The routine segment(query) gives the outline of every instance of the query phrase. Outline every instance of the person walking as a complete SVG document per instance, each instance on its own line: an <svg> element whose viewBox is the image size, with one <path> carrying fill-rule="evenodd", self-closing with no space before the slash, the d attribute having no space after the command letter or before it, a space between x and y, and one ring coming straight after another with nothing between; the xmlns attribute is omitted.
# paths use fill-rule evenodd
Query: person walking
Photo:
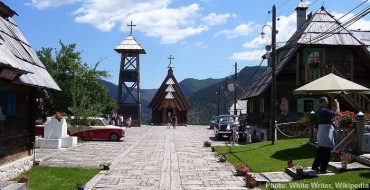
<svg viewBox="0 0 370 190"><path fill-rule="evenodd" d="M172 117L173 130L174 129L176 129L177 123L177 117L175 113L174 113Z"/></svg>
<svg viewBox="0 0 370 190"><path fill-rule="evenodd" d="M332 110L328 109L329 102L327 97L320 97L319 102L320 105L316 113L318 125L317 139L319 147L318 147L314 161L312 165L312 170L322 173L326 173L327 167L330 159L331 151L335 147L334 136L335 130L333 124L333 120L334 116L340 114L339 103L337 99L334 99L332 106Z"/></svg>
<svg viewBox="0 0 370 190"><path fill-rule="evenodd" d="M169 130L172 124L172 119L171 115L172 115L169 111L167 114L167 120L166 120L168 127L167 127Z"/></svg>
<svg viewBox="0 0 370 190"><path fill-rule="evenodd" d="M131 128L131 126L132 120L131 115L129 115L126 121L126 126L127 128Z"/></svg>

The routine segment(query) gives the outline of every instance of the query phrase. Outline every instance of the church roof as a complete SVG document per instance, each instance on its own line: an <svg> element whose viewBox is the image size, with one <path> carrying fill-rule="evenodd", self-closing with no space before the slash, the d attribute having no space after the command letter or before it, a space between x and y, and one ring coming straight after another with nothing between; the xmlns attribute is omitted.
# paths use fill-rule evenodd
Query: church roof
<svg viewBox="0 0 370 190"><path fill-rule="evenodd" d="M115 49L115 51L119 53L130 52L137 52L141 54L146 54L145 50L144 49L136 39L131 35L130 35L120 43L118 45Z"/></svg>
<svg viewBox="0 0 370 190"><path fill-rule="evenodd" d="M189 109L190 108L190 104L179 85L174 75L173 74L172 68L169 68L168 73L168 74L164 80L149 104L148 107L153 109L154 110L160 110L166 103L164 102L168 101L166 102L172 101L180 111L185 111Z"/></svg>
<svg viewBox="0 0 370 190"><path fill-rule="evenodd" d="M18 14L2 2L0 2L0 65L4 71L9 70L16 71L20 76L16 78L14 82L18 83L32 86L43 87L56 90L60 90L59 86L56 83L47 71L45 67L31 47L30 45L19 29L18 26L11 17Z"/></svg>

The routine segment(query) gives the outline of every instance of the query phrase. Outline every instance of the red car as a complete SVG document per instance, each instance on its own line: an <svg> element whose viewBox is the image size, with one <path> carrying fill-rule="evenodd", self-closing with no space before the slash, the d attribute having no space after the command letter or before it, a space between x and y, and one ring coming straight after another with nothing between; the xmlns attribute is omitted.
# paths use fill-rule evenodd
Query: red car
<svg viewBox="0 0 370 190"><path fill-rule="evenodd" d="M80 125L68 125L67 131L70 136L76 136L82 139L97 140L104 140L119 141L125 134L125 127L121 127L105 124L107 123L105 119L103 118L89 118L89 122L92 124L88 126ZM44 129L44 125L36 125L35 132L35 134L39 136L43 136Z"/></svg>

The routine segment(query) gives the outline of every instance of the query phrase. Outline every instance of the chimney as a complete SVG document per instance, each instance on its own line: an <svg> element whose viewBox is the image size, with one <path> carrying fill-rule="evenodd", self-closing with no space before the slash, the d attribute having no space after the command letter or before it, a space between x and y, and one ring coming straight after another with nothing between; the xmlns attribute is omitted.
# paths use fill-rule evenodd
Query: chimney
<svg viewBox="0 0 370 190"><path fill-rule="evenodd" d="M297 6L295 10L296 10L297 18L297 31L299 31L305 23L306 21L306 10L308 9L308 5L304 3L301 1L298 6Z"/></svg>

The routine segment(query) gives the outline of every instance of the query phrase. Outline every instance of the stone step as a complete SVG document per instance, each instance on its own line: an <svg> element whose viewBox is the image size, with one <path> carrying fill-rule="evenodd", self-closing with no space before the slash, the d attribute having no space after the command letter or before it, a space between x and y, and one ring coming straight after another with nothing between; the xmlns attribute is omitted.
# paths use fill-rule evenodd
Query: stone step
<svg viewBox="0 0 370 190"><path fill-rule="evenodd" d="M257 182L258 184L271 183L276 183L289 182L293 181L293 178L291 176L284 172L265 172L261 173L252 173L252 174Z"/></svg>
<svg viewBox="0 0 370 190"><path fill-rule="evenodd" d="M333 171L328 168L328 169L327 173L324 174L315 172L311 170L311 167L306 167L308 168L304 168L303 173L304 174L297 174L297 172L295 168L286 168L285 172L293 178L295 179L299 179L313 177L326 176L335 175L334 171Z"/></svg>
<svg viewBox="0 0 370 190"><path fill-rule="evenodd" d="M12 181L0 181L0 190L27 190L27 184L23 183L19 183Z"/></svg>
<svg viewBox="0 0 370 190"><path fill-rule="evenodd" d="M370 154L365 154L358 156L356 160L358 162L364 165L369 166L370 166Z"/></svg>
<svg viewBox="0 0 370 190"><path fill-rule="evenodd" d="M329 162L328 169L329 169L335 172L336 173L337 173L345 171L349 171L365 169L370 169L370 167L368 166L366 166L357 162L355 162L347 164L347 168L345 169L342 168L342 166L341 162Z"/></svg>

